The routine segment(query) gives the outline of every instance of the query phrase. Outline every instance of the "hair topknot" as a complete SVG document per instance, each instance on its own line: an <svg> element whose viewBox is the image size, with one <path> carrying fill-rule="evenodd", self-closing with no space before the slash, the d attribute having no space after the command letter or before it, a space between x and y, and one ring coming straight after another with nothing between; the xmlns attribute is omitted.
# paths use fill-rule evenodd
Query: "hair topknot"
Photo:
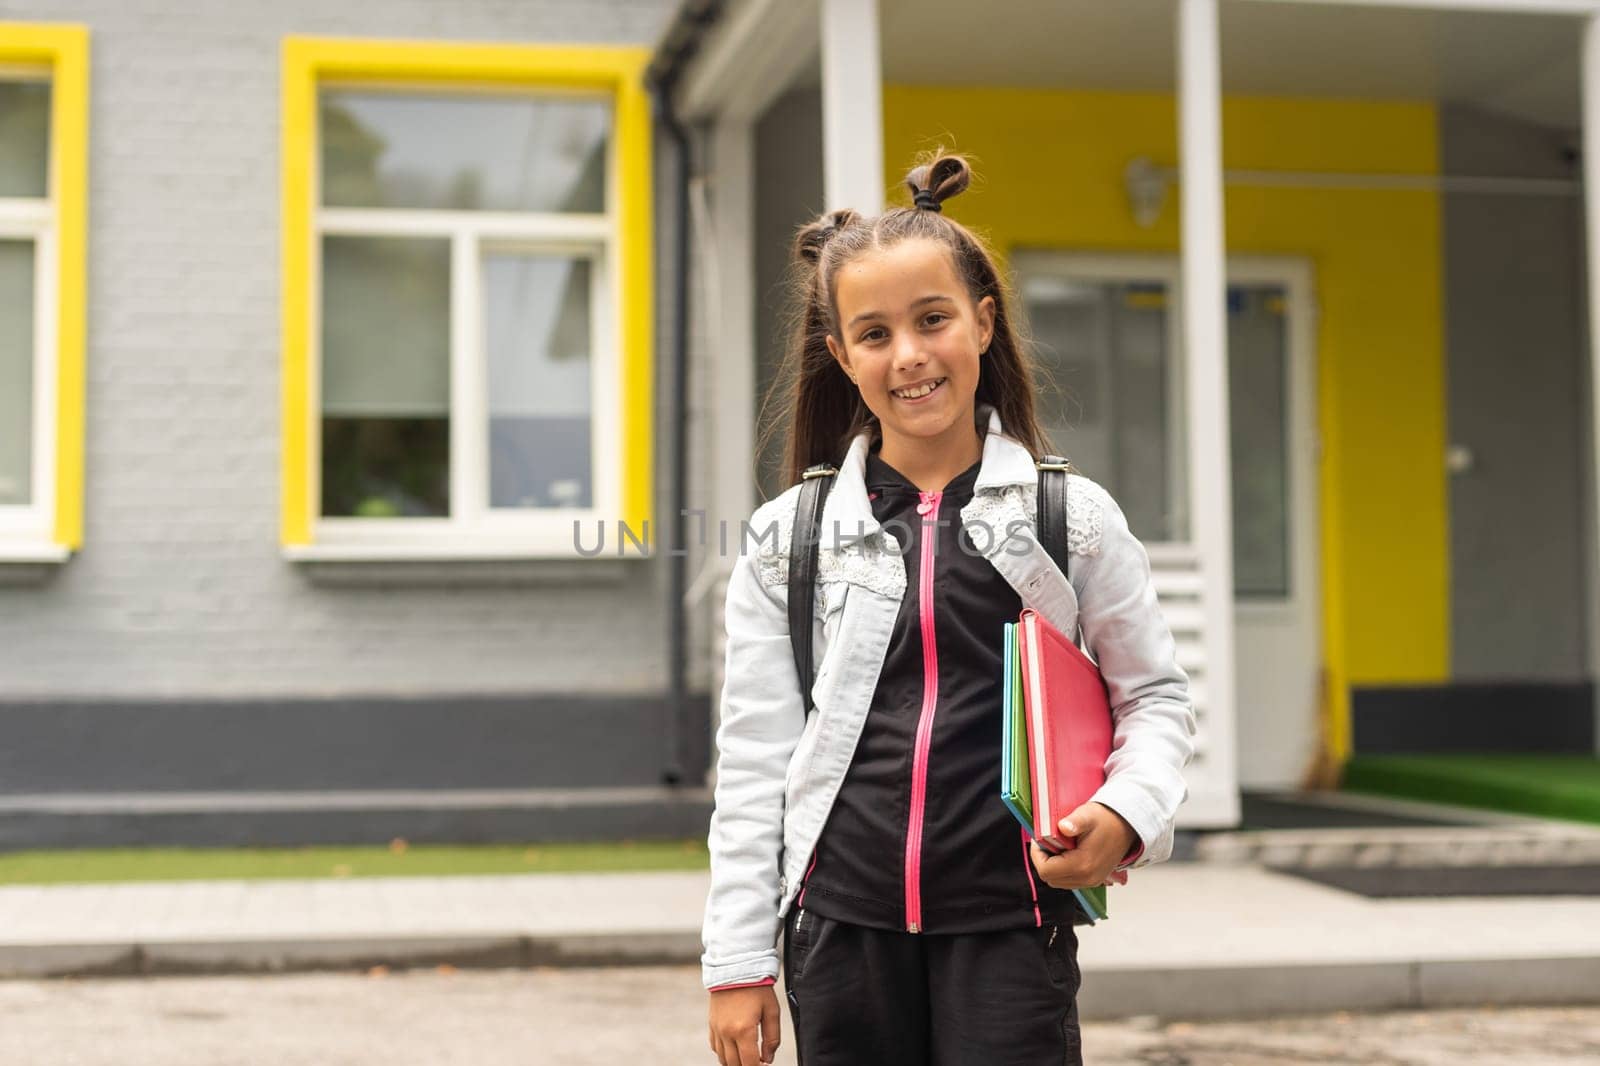
<svg viewBox="0 0 1600 1066"><path fill-rule="evenodd" d="M801 227L796 235L794 251L798 258L811 265L816 265L820 260L824 247L833 236L861 220L861 216L854 210L846 208L824 214L814 221Z"/></svg>
<svg viewBox="0 0 1600 1066"><path fill-rule="evenodd" d="M964 157L936 150L931 159L916 166L907 174L904 183L913 195L916 208L939 211L943 202L968 188L972 177L971 168Z"/></svg>

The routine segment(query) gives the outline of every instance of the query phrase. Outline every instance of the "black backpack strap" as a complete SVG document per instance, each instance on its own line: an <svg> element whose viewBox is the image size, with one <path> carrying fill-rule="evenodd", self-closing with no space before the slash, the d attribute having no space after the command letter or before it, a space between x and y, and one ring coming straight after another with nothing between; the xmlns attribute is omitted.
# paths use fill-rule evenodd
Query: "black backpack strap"
<svg viewBox="0 0 1600 1066"><path fill-rule="evenodd" d="M1068 513L1067 508L1068 474L1076 471L1066 457L1046 454L1036 461L1038 476L1036 503L1036 522L1037 538L1070 581L1069 562L1070 558ZM1082 903L1075 896L1072 901L1073 925L1092 925L1093 921L1084 910ZM1075 633L1071 639L1081 644Z"/></svg>
<svg viewBox="0 0 1600 1066"><path fill-rule="evenodd" d="M804 471L792 529L788 577L788 614L791 642L806 715L812 710L813 654L813 619L821 520L824 502L837 469L829 464L817 464Z"/></svg>
<svg viewBox="0 0 1600 1066"><path fill-rule="evenodd" d="M1039 540L1070 581L1069 562L1070 558L1067 507L1068 475L1073 469L1068 459L1055 455L1045 455L1035 462L1039 473L1036 503L1036 526Z"/></svg>

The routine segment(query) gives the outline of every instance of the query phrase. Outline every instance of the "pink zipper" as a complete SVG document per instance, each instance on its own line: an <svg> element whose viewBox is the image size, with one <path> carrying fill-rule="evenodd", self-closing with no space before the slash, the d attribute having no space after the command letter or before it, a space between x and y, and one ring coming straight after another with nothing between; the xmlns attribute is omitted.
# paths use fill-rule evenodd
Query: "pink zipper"
<svg viewBox="0 0 1600 1066"><path fill-rule="evenodd" d="M805 893L808 886L809 879L817 863L818 853L815 849L811 862L802 880L802 887L799 893L797 902L799 906L803 908L805 897Z"/></svg>
<svg viewBox="0 0 1600 1066"><path fill-rule="evenodd" d="M1021 837L1025 875L1028 880L1036 923L1036 927L1042 926L1042 918L1038 903L1038 899L1034 868L1028 846L1029 838L1027 830L1019 828L1019 832Z"/></svg>
<svg viewBox="0 0 1600 1066"><path fill-rule="evenodd" d="M911 803L905 860L906 920L908 932L920 933L922 923L920 903L920 865L926 792L927 767L934 713L936 709L938 673L933 601L934 558L937 536L937 514L942 492L919 492L918 514L925 518L921 546L919 584L919 618L924 660L924 693L917 732L913 768Z"/></svg>

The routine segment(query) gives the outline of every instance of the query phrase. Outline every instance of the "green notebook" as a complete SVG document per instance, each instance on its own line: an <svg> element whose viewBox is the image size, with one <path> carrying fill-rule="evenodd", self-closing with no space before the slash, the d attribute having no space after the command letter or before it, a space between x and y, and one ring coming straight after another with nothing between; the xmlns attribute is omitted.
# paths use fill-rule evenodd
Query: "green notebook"
<svg viewBox="0 0 1600 1066"><path fill-rule="evenodd" d="M1031 840L1033 825L1031 771L1023 693L1021 662L1015 623L1005 623L1003 633L1003 719L1001 797ZM1108 915L1105 885L1073 890L1091 924Z"/></svg>
<svg viewBox="0 0 1600 1066"><path fill-rule="evenodd" d="M1004 803L1032 836L1032 795L1026 722L1022 700L1021 666L1016 637L1016 623L1004 623L1003 646L1004 673L1002 686L1004 715L1001 794Z"/></svg>

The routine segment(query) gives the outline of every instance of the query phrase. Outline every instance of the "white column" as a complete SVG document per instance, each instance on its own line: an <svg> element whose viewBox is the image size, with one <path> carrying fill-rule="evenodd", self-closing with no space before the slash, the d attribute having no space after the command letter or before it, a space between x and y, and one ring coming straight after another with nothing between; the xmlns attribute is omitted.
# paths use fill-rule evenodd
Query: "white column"
<svg viewBox="0 0 1600 1066"><path fill-rule="evenodd" d="M1600 669L1600 587L1595 586L1595 540L1600 533L1600 457L1600 17L1590 17L1583 28L1581 88L1582 108L1582 151L1589 327L1588 339L1590 398L1588 405L1591 452L1586 465L1590 476L1588 508L1589 523L1585 556L1589 563L1590 581L1586 593L1590 622L1588 668L1592 680ZM1596 705L1597 735L1600 735L1600 705Z"/></svg>
<svg viewBox="0 0 1600 1066"><path fill-rule="evenodd" d="M1191 536L1201 564L1205 619L1207 705L1204 709L1204 748L1191 773L1191 816L1212 825L1217 817L1238 821L1237 761L1235 751L1235 686L1230 441L1225 309L1226 268L1223 217L1218 0L1178 0L1178 82L1180 141L1182 338L1186 362Z"/></svg>
<svg viewBox="0 0 1600 1066"><path fill-rule="evenodd" d="M713 376L711 410L716 468L713 473L718 516L730 522L730 555L721 561L724 574L732 568L738 524L755 508L756 413L755 404L757 347L756 342L754 155L753 127L742 121L724 118L715 127L712 145L711 217L715 242L708 246L700 274L708 304L713 346L704 359Z"/></svg>
<svg viewBox="0 0 1600 1066"><path fill-rule="evenodd" d="M821 40L824 196L826 211L848 207L864 213L878 213L884 205L881 61L877 0L821 0Z"/></svg>
<svg viewBox="0 0 1600 1066"><path fill-rule="evenodd" d="M710 635L708 654L713 736L719 725L726 635L724 615L727 581L741 548L742 523L755 509L755 384L756 380L754 134L748 121L723 115L712 130L709 190L699 189L697 220L692 246L697 251L690 305L703 308L704 332L694 360L709 388L702 417L708 420L710 500L707 508L705 562L688 593L691 603L709 608ZM706 786L716 786L715 765L707 771Z"/></svg>

